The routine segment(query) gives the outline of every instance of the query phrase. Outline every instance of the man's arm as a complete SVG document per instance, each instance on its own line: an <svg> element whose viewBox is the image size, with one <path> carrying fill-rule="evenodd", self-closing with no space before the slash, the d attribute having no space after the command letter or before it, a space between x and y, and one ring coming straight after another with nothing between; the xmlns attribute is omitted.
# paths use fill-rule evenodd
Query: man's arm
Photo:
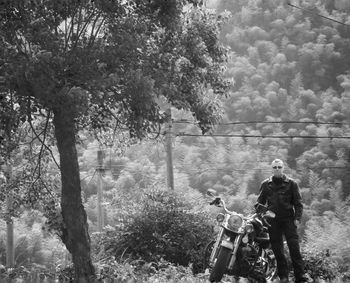
<svg viewBox="0 0 350 283"><path fill-rule="evenodd" d="M293 197L293 204L295 211L295 220L300 221L302 216L303 210L302 198L298 184L297 184L294 180L292 185Z"/></svg>
<svg viewBox="0 0 350 283"><path fill-rule="evenodd" d="M260 187L259 193L260 192L258 197L257 199L257 203L259 203L265 205L267 200L266 198L266 194L264 188L264 183L262 183Z"/></svg>

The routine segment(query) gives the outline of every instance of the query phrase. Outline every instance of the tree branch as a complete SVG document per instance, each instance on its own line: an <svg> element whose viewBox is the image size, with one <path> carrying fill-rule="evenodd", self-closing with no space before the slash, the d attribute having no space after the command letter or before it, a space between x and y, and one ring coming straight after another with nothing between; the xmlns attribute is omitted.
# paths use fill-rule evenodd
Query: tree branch
<svg viewBox="0 0 350 283"><path fill-rule="evenodd" d="M46 136L47 132L48 125L50 117L50 111L47 116L47 119L45 124L44 133L44 140L42 140L38 134L37 134L31 121L31 119L29 116L28 120L31 128L33 132L36 137L40 142L42 146L40 150L40 152L41 154L44 147L50 152L50 154L58 169L60 169L60 167L54 156L52 151L45 143ZM39 160L39 164L41 159L41 155L40 153Z"/></svg>
<svg viewBox="0 0 350 283"><path fill-rule="evenodd" d="M94 41L96 38L105 20L103 17L99 25L96 29L96 31L94 34L95 27L98 20L99 20L102 13L100 12L96 17L93 23L92 29L91 30L89 42L88 46L89 46L93 45Z"/></svg>

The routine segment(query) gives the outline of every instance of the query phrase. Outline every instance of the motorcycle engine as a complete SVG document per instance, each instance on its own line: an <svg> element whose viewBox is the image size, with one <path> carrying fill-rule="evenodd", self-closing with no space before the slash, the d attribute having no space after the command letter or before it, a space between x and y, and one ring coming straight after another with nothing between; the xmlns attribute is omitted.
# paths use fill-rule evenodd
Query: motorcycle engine
<svg viewBox="0 0 350 283"><path fill-rule="evenodd" d="M245 260L249 261L249 262L253 261L257 258L258 254L256 250L252 245L248 244L247 245L242 247L241 250L242 259Z"/></svg>
<svg viewBox="0 0 350 283"><path fill-rule="evenodd" d="M239 248L238 253L237 260L235 264L233 273L240 276L244 277L248 275L255 263L258 257L258 253L256 249L251 245L247 244Z"/></svg>

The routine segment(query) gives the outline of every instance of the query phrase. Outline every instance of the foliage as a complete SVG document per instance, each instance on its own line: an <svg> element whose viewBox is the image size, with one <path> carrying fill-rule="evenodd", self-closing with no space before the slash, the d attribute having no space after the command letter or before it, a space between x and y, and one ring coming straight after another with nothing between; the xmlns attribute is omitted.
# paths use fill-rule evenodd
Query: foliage
<svg viewBox="0 0 350 283"><path fill-rule="evenodd" d="M346 198L349 192L349 145L348 141L349 131L349 78L347 74L349 58L348 46L349 42L348 36L341 25L334 25L329 21L315 22L311 15L303 13L277 1L255 1L215 1L219 12L228 10L233 14L224 26L221 40L230 47L226 71L227 78L234 80L234 85L230 90L230 96L222 101L225 112L219 125L213 128L213 133L239 135L231 138L210 136L211 132L205 137L176 137L173 141L174 149L173 154L176 179L176 183L183 183L203 193L209 188L215 188L223 194L232 195L232 205L243 211L247 206L247 196L253 200L257 193L261 181L271 174L269 164L273 158L281 158L287 162L286 173L299 181L303 195L305 207L301 233L301 237L306 239L308 248L316 251L331 246L334 253L339 253L344 262L350 262L346 255L348 249L341 250L341 243L348 243L345 236L350 224L342 218L332 218L347 214L347 210L342 208L347 206ZM200 135L195 126L195 121L185 113L173 111L174 122L173 127L175 133L194 133ZM164 182L165 166L162 145L158 145L159 156L151 155L149 166L156 169L152 172L154 182ZM132 151L138 155L131 155L122 168L126 168L142 156L150 156L147 148L148 142L139 146L135 145ZM333 6L330 16L341 21L349 18L349 13ZM132 170L128 170L128 179L125 174L118 182L123 185L124 190L133 190L133 186L125 181L134 178ZM324 13L325 1L304 2L300 0L300 5L320 7ZM325 139L316 139L317 136L337 136L341 138ZM327 231L330 227L339 233L330 235ZM286 138L267 138L266 135L281 136ZM258 135L249 138L243 135Z"/></svg>
<svg viewBox="0 0 350 283"><path fill-rule="evenodd" d="M21 139L22 133L21 131L17 131L20 129L21 125L20 117L22 113L18 114L18 106L13 99L13 95L8 95L0 86L0 153L1 159L5 159L6 162L10 161L10 157L12 152L17 148L19 140ZM1 160L2 162L5 160Z"/></svg>
<svg viewBox="0 0 350 283"><path fill-rule="evenodd" d="M45 232L43 229L45 218L41 212L37 211L27 211L14 221L14 232L15 236L14 240L15 256L15 268L25 268L28 273L31 269L40 267L47 270L53 270L58 266L64 265L65 255L67 252L62 244L57 237L53 237ZM6 236L5 232L6 230L5 223L1 221L2 232L0 234L0 250L1 252L0 263L5 265L6 261Z"/></svg>
<svg viewBox="0 0 350 283"><path fill-rule="evenodd" d="M67 268L61 270L59 267L56 269L47 269L46 267L39 265L34 265L30 268L22 266L17 267L13 268L6 268L2 271L0 275L0 279L7 281L12 280L16 282L29 282L27 283L36 282L58 282L70 282L72 278L74 278L71 268L69 271Z"/></svg>
<svg viewBox="0 0 350 283"><path fill-rule="evenodd" d="M35 120L44 118L46 125L53 123L55 140L52 144L57 145L60 161L62 222L60 237L74 257L76 272L83 277L93 276L86 214L82 205L76 138L79 129L87 128L99 135L102 131L115 129L129 132L131 137L144 138L148 132L159 131L159 126L167 117L157 102L161 97L177 108L189 110L198 121L202 131L206 132L219 117L220 103L206 94L209 89L214 96L220 96L226 93L228 84L222 77L225 51L218 39L220 19L214 14L200 6L196 1L56 1L7 1L2 3L0 23L0 80L1 106L0 119L8 126L19 118L31 124ZM9 119L3 105L3 96L9 97L16 107L12 109L17 119ZM48 148L47 128L37 136L42 148ZM80 257L86 258L77 262ZM71 217L73 213L78 217Z"/></svg>
<svg viewBox="0 0 350 283"><path fill-rule="evenodd" d="M162 259L157 262L151 262L149 263L142 260L131 260L120 263L113 257L109 257L96 263L99 278L104 279L109 278L119 280L130 280L130 278L134 278L138 282L182 282L186 280L185 282L197 282L195 276L193 275L190 267L175 265Z"/></svg>
<svg viewBox="0 0 350 283"><path fill-rule="evenodd" d="M270 174L269 164L273 158L281 158L287 162L286 173L299 180L305 203L305 211L301 233L307 250L316 252L330 247L332 260L336 258L346 272L350 262L347 236L349 227L347 197L350 193L350 151L348 139L342 139L350 134L350 114L349 37L347 27L318 17L273 0L213 1L219 13L227 9L232 15L223 27L220 39L229 49L225 70L227 79L234 82L228 98L222 100L219 92L203 89L203 84L192 84L194 79L203 78L220 65L209 63L205 47L209 48L217 63L224 60L215 56L223 51L215 42L216 23L202 26L201 19L217 17L192 6L181 19L178 6L167 7L162 1L148 1L159 10L155 13L146 2L139 1L138 11L132 6L123 7L127 17L115 19L113 35L122 39L115 43L115 52L109 50L101 60L74 60L82 53L88 37L82 25L82 38L67 37L67 47L78 47L75 51L61 53L57 47L51 55L46 49L55 40L49 40L41 51L37 43L46 37L41 32L47 32L47 22L34 21L35 39L33 58L28 64L36 69L35 76L40 71L39 67L44 65L43 72L52 75L51 71L62 66L63 72L54 78L73 87L70 93L80 104L81 118L76 121L81 126L87 125L99 131L108 115L103 107L112 103L118 120L108 121L107 133L99 132L98 140L108 146L119 139L131 144L135 141L122 137L132 125L153 128L159 137L160 129L156 122L164 120L162 97L167 95L166 106L170 100L176 107L194 110L188 103L196 100L195 89L203 93L200 105L207 109L213 107L222 114L222 120L211 114L211 123L221 122L203 137L176 137L173 141L175 187L190 187L204 194L208 188L215 188L222 193L231 196L230 202L234 208L244 212L256 196L261 181ZM138 215L139 208L135 203L142 203L142 188L165 183L166 168L163 145L148 141L128 148L121 146L104 165L112 170L104 178L106 191L104 196L110 203L105 206L107 222L122 229L131 215ZM90 228L94 228L95 206L95 194L94 173L97 143L88 138L79 145L84 192ZM7 42L1 41L7 73L0 73L3 121L12 121L15 129L21 120L27 120L26 104L13 93L4 92L13 66L7 61L13 54L14 45L6 47ZM330 1L317 0L297 2L303 7L346 23L350 19L347 1ZM192 113L172 109L174 133L190 133L201 134ZM38 100L31 98L29 103L34 117L40 116ZM149 21L148 14L161 16L155 27L143 23ZM130 124L125 119L123 109L135 111ZM97 45L88 52L100 54L101 41L96 41ZM179 21L169 21L170 14L166 11L173 11ZM209 137L211 133L238 136L234 137ZM126 94L131 103L125 105L121 94ZM23 179L28 178L39 170L29 170ZM151 121L144 124L140 114L145 114ZM190 43L179 49L173 47L184 41ZM155 110L158 106L160 116L147 116ZM341 138L319 139L315 136L332 136ZM206 82L210 90L215 79ZM119 229L113 235L120 241ZM205 133L205 119L200 119ZM55 187L61 185L55 180L51 184ZM61 211L53 209L53 217ZM17 193L19 201L25 194ZM92 90L92 85L104 87ZM140 32L140 37L135 36L134 30ZM106 40L112 45L113 36ZM31 68L23 68L27 75ZM112 233L105 238L112 241ZM265 137L277 135L285 138ZM75 84L78 78L83 84ZM38 190L44 188L36 183ZM62 1L56 1L61 8ZM69 16L65 22L70 25ZM171 34L164 27L172 29ZM141 129L139 135L146 135ZM38 85L45 87L41 80ZM19 103L7 104L11 101Z"/></svg>
<svg viewBox="0 0 350 283"><path fill-rule="evenodd" d="M1 49L7 69L1 69L1 76L4 90L9 89L14 90L15 97L23 108L30 106L24 113L29 116L24 119L30 120L35 118L34 112L44 108L50 111L63 103L61 93L72 102L71 109L79 117L78 124L98 131L102 129L109 130L109 125L119 131L125 126L135 136L144 136L144 131L157 130L152 123L162 121L164 117L157 104L157 97L163 94L175 107L190 109L201 122L204 130L214 118L217 106L211 101L201 102L201 93L206 87L210 88L217 94L225 93L226 84L220 77L220 66L224 61L224 50L217 39L218 22L215 15L197 6L189 6L182 12L185 1L171 1L165 5L138 1L108 3L104 1L91 2L85 1L77 3L56 0L55 3L45 2L44 8L33 2L6 3L3 13ZM27 69L26 82L20 82L23 68ZM20 34L19 39L14 32Z"/></svg>
<svg viewBox="0 0 350 283"><path fill-rule="evenodd" d="M261 181L270 174L269 164L274 157L281 158L287 162L286 173L299 180L305 203L305 211L301 233L306 249L315 253L330 248L332 260L336 260L346 269L349 264L347 235L349 227L346 197L349 193L349 146L348 139L323 139L311 138L318 136L349 136L349 78L347 74L349 63L348 36L341 25L334 25L329 21L317 21L309 14L303 13L277 1L221 1L215 1L219 11L229 10L233 15L224 27L221 39L231 48L226 66L226 77L235 81L228 99L223 101L225 112L221 124L214 128L213 132L221 134L256 135L263 138L185 137L177 137L174 143L174 162L178 175L192 187L203 193L209 188L216 187L221 193L233 195L232 203L242 210L246 208L245 202L238 202L249 195L253 200L257 193ZM184 114L175 112L174 121L184 119L187 123L174 123L174 133L185 132L197 133L191 119ZM155 180L159 180L165 171L163 154L151 161L156 165ZM342 21L349 18L349 12L333 6L328 12L331 17ZM301 7L321 7L321 14L325 13L326 1L305 2L300 0ZM289 136L289 138L266 138L265 135ZM229 123L243 120L242 124ZM143 155L148 155L147 150L143 150ZM284 123L284 121L295 121L295 123ZM326 121L332 124L321 124ZM132 157L131 162L138 158ZM141 147L147 147L145 142ZM329 231L338 231L330 234Z"/></svg>
<svg viewBox="0 0 350 283"><path fill-rule="evenodd" d="M332 252L330 249L318 250L309 249L306 244L306 246L302 246L302 251L301 251L305 266L305 271L315 282L319 282L316 280L326 280L326 282L333 282L337 279L341 277L341 275L346 273L343 268L344 268L343 264L339 263L336 257L332 256ZM293 278L293 269L291 259L289 255L289 251L287 245L284 245L285 252L290 272L290 277Z"/></svg>
<svg viewBox="0 0 350 283"><path fill-rule="evenodd" d="M319 251L329 250L330 256L334 259L336 259L341 266L349 266L350 259L349 258L350 245L348 240L349 228L350 227L349 220L349 213L347 209L344 209L340 215L330 212L326 213L322 216L314 217L307 222L305 234L305 248L311 253L318 254Z"/></svg>
<svg viewBox="0 0 350 283"><path fill-rule="evenodd" d="M113 280L113 282L128 282L151 283L155 282L160 283L204 283L208 281L207 275L202 274L194 275L190 266L186 267L172 264L163 260L157 263L147 263L140 260L128 261L120 263L112 257L109 257L94 263L97 271L97 279L100 282L108 282L108 280ZM40 280L44 280L44 282L67 282L74 280L74 275L72 266L69 266L63 269L51 270L44 269L38 266L29 270L23 267L18 268L1 270L0 279L7 280L10 278L22 282L19 280L25 280L25 282L39 282Z"/></svg>
<svg viewBox="0 0 350 283"><path fill-rule="evenodd" d="M321 279L326 280L331 282L338 278L340 274L340 267L337 262L324 252L320 251L317 252L313 251L311 252L304 252L303 257L305 264L305 271L309 274L311 278L316 279Z"/></svg>
<svg viewBox="0 0 350 283"><path fill-rule="evenodd" d="M186 266L192 263L194 272L198 272L202 266L202 259L204 247L213 238L213 234L211 223L209 218L204 211L193 211L192 204L178 194L161 190L151 190L146 193L142 201L138 204L139 210L134 214L129 215L129 219L122 231L117 231L108 232L97 241L95 248L103 244L104 249L97 252L100 253L104 251L106 255L110 255L119 258L129 257L133 259L141 259L147 262L158 262L161 258L172 263Z"/></svg>
<svg viewBox="0 0 350 283"><path fill-rule="evenodd" d="M33 209L43 211L49 220L50 218L50 204L57 203L59 195L56 189L60 183L58 179L58 174L57 162L55 158L55 151L44 145L43 142L52 143L51 127L48 124L48 120L43 119L42 113L36 113L37 120L25 122L23 110L21 106L18 102L14 93L8 93L1 87L0 115L2 122L0 127L0 131L3 135L0 141L0 155L4 162L2 169L6 175L5 182L0 182L0 202L5 208L1 216L5 220L11 217L18 217ZM8 207L5 200L11 197L11 203Z"/></svg>

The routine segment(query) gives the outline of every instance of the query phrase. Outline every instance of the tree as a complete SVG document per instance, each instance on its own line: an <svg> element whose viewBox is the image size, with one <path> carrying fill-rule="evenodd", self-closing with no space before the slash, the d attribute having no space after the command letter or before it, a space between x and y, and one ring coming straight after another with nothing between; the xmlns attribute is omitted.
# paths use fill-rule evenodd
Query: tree
<svg viewBox="0 0 350 283"><path fill-rule="evenodd" d="M60 237L72 255L75 270L76 282L94 282L94 270L90 257L90 241L85 211L82 204L78 162L76 146L78 129L85 128L98 132L108 128L112 122L119 128L127 128L132 137L143 138L147 133L158 129L158 124L163 122L165 117L156 100L162 96L175 107L190 110L199 121L203 132L207 131L216 116L217 105L207 98L203 99L202 93L209 87L214 95L226 93L227 85L221 76L225 50L219 44L217 35L219 23L214 15L195 5L184 8L185 3L197 1L156 0L148 1L114 1L102 0L92 1L54 0L40 1L6 1L2 3L0 26L0 77L2 92L6 95L12 93L19 109L26 114L21 117L29 122L36 118L34 112L38 111L53 123L56 143L60 158L59 166L61 174L61 207L63 220Z"/></svg>

